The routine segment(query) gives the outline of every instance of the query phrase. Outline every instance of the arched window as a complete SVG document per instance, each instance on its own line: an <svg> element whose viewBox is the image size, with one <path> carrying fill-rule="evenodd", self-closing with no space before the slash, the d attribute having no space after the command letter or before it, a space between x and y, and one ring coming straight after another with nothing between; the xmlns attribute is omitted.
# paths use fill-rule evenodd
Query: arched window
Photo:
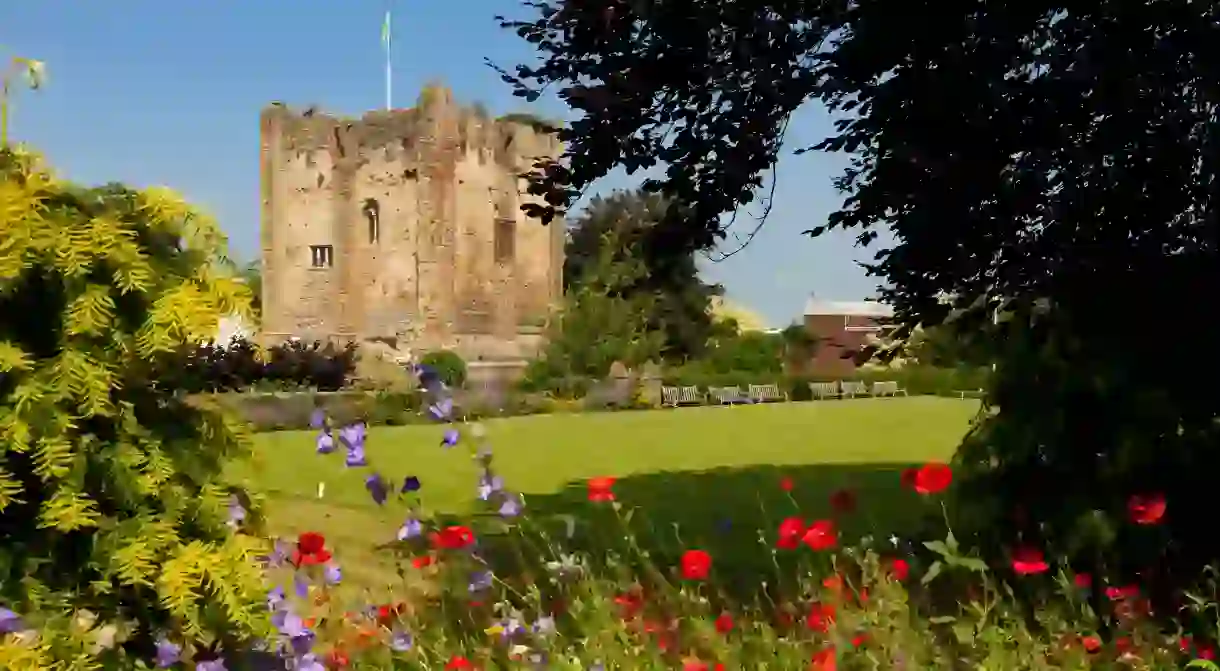
<svg viewBox="0 0 1220 671"><path fill-rule="evenodd" d="M368 229L368 239L370 244L378 243L380 235L380 209L379 202L373 198L366 198L363 203L362 208L362 213L366 220Z"/></svg>

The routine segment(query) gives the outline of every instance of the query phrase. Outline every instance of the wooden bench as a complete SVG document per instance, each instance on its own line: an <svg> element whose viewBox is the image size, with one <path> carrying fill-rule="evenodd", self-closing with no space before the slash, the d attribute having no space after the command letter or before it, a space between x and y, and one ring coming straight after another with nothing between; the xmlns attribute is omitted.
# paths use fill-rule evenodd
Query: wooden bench
<svg viewBox="0 0 1220 671"><path fill-rule="evenodd" d="M860 381L842 381L841 386L842 397L846 397L854 398L858 396L866 396L871 394L867 383Z"/></svg>
<svg viewBox="0 0 1220 671"><path fill-rule="evenodd" d="M899 395L907 396L906 390L899 387L897 381L878 381L873 383L872 390L872 395L879 397L889 396L892 397Z"/></svg>
<svg viewBox="0 0 1220 671"><path fill-rule="evenodd" d="M809 388L813 399L818 400L823 400L829 398L837 398L841 395L840 383L835 381L833 382L813 382L809 383Z"/></svg>
<svg viewBox="0 0 1220 671"><path fill-rule="evenodd" d="M740 403L750 403L754 401L744 394L738 386L727 386L725 387L709 387L708 394L719 403L723 405L730 405Z"/></svg>
<svg viewBox="0 0 1220 671"><path fill-rule="evenodd" d="M787 394L781 391L778 384L772 384L754 385L752 384L748 386L748 395L751 400L758 403L785 401L787 400Z"/></svg>
<svg viewBox="0 0 1220 671"><path fill-rule="evenodd" d="M683 405L699 405L704 403L705 399L705 395L701 392L697 386L686 386L682 387L662 387L662 401L663 405L675 407Z"/></svg>

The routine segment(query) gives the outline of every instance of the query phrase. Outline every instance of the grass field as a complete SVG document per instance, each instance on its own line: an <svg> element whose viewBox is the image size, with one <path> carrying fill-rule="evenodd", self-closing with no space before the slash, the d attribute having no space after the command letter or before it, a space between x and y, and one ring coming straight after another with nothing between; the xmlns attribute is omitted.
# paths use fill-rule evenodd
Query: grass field
<svg viewBox="0 0 1220 671"><path fill-rule="evenodd" d="M756 557L759 530L772 530L781 518L795 514L810 518L829 514L828 496L836 489L849 488L858 495L860 514L844 524L844 535L899 533L923 511L917 500L898 486L901 469L929 460L948 459L976 411L978 402L930 397L916 397L637 412L534 416L486 422L496 468L509 489L523 493L531 520L544 522L569 513L581 520L604 519L606 511L587 502L584 480L597 476L617 476L615 492L625 511L635 509L632 526L658 553L693 546L715 549L721 556ZM422 481L421 499L428 510L455 515L475 512L477 471L468 445L446 450L440 446L440 426L372 428L368 440L369 468L345 469L341 451L325 456L315 454L313 432L284 432L257 436L255 461L246 473L253 488L268 495L268 518L273 532L289 536L308 529L324 533L336 549L350 582L375 583L386 573L385 560L373 551L376 544L391 540L406 511L392 500L380 508L371 501L363 485L370 468L397 482L412 474ZM785 476L795 483L790 493L779 486ZM325 497L317 499L318 483L326 482Z"/></svg>

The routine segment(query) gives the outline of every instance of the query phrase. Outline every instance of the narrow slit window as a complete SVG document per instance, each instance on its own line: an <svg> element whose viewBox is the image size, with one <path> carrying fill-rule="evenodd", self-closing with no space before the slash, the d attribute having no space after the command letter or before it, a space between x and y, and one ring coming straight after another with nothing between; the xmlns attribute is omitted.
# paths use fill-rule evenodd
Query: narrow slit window
<svg viewBox="0 0 1220 671"><path fill-rule="evenodd" d="M515 220L507 217L499 217L495 219L494 236L494 258L497 263L510 263L514 261L515 253Z"/></svg>
<svg viewBox="0 0 1220 671"><path fill-rule="evenodd" d="M362 212L367 224L368 239L370 244L378 243L380 236L380 209L379 202L373 198L368 198L364 200L362 207Z"/></svg>
<svg viewBox="0 0 1220 671"><path fill-rule="evenodd" d="M334 258L332 245L310 245L311 255L311 263L313 268L329 268L333 267Z"/></svg>

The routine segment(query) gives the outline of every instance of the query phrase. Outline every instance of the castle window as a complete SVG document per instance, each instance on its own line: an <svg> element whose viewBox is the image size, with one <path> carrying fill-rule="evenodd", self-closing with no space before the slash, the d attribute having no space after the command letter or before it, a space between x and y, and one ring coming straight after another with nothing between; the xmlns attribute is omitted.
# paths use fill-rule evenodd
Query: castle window
<svg viewBox="0 0 1220 671"><path fill-rule="evenodd" d="M493 246L495 263L512 263L515 255L515 219L506 217L497 217L495 221Z"/></svg>
<svg viewBox="0 0 1220 671"><path fill-rule="evenodd" d="M332 245L310 245L311 257L311 263L313 268L328 268L333 267L334 257Z"/></svg>
<svg viewBox="0 0 1220 671"><path fill-rule="evenodd" d="M380 235L380 211L379 202L373 198L368 198L364 200L362 207L362 213L367 222L368 238L370 244L378 243Z"/></svg>

